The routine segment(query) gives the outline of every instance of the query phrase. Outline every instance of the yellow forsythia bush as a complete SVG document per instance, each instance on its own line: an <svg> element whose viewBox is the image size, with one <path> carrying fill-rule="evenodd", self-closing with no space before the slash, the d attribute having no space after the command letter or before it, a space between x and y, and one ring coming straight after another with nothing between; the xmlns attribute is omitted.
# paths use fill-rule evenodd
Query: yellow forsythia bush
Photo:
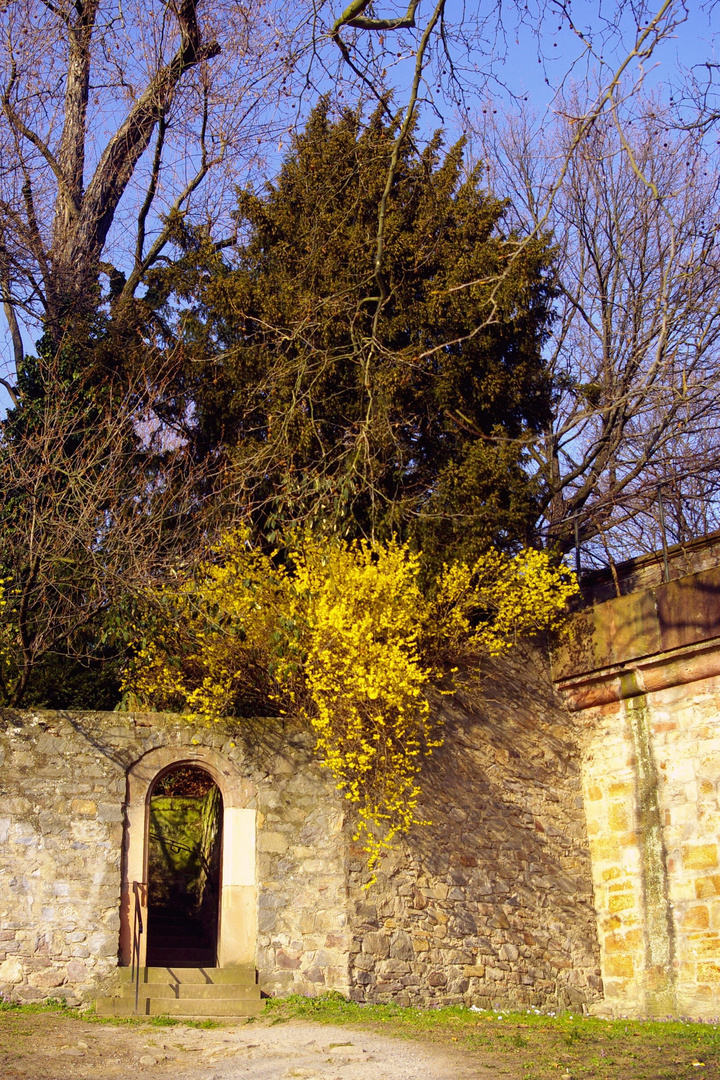
<svg viewBox="0 0 720 1080"><path fill-rule="evenodd" d="M136 659L126 679L126 689L157 706L175 708L207 720L261 710L265 703L304 719L315 731L319 758L332 773L339 791L356 806L361 837L372 868L381 850L416 822L421 759L441 743L432 721L426 690L453 662L478 660L510 648L516 637L554 626L577 585L571 574L554 566L546 554L528 549L513 558L491 550L472 566L457 564L443 568L430 597L419 586L420 558L404 545L319 539L307 533L289 538L281 553L266 554L253 546L246 530L229 532L191 576L181 577L159 590L135 634Z"/></svg>
<svg viewBox="0 0 720 1080"><path fill-rule="evenodd" d="M7 590L7 583L12 580L0 578L0 689L4 698L9 680L8 664L11 655L12 635L13 628L9 623L7 609L9 605Z"/></svg>

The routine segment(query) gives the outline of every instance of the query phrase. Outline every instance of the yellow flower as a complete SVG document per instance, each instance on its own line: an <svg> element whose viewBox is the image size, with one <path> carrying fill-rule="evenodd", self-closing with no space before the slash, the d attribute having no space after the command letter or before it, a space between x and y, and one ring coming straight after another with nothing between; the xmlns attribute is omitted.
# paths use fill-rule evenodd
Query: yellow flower
<svg viewBox="0 0 720 1080"><path fill-rule="evenodd" d="M429 599L419 587L420 555L395 541L347 543L303 533L284 538L285 561L254 548L247 529L228 532L194 573L159 590L154 597L155 631L148 641L142 626L136 627L136 660L124 687L165 707L184 708L191 719L211 722L234 712L244 700L272 700L280 714L291 713L305 720L316 735L316 755L333 776L338 792L358 807L357 839L362 839L371 869L398 835L418 823L420 761L442 743L426 697L430 684L462 662L480 664L484 656L501 654L520 637L556 625L577 582L565 569L556 567L545 553L527 549L513 558L491 549L471 566L459 562L443 568Z"/></svg>

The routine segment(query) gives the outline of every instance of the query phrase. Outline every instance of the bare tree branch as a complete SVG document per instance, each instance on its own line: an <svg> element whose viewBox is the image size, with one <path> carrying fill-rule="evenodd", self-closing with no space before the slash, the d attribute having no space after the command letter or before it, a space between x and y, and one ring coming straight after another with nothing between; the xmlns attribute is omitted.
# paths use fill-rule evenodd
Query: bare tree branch
<svg viewBox="0 0 720 1080"><path fill-rule="evenodd" d="M664 482L669 493L692 477L696 498L706 485L706 524L720 475L720 412L714 387L720 377L720 261L715 249L720 222L720 179L700 141L692 132L670 135L670 116L661 114L657 101L631 101L623 109L617 95L606 118L599 118L569 158L567 149L575 142L571 124L544 135L517 121L502 126L484 147L499 188L512 197L520 230L532 232L541 221L553 227L559 243L558 316L549 346L549 365L558 390L553 427L536 440L530 453L543 480L543 533L565 551L572 546L575 523L583 540L602 537L601 556L605 545L619 559L632 552L630 537L653 534L657 483ZM570 101L565 111L568 116L583 114L582 102ZM678 495L676 520L688 522ZM562 163L562 184L553 172L554 162Z"/></svg>
<svg viewBox="0 0 720 1080"><path fill-rule="evenodd" d="M362 13L370 6L371 0L354 0L332 26L331 34L335 35L345 25L360 29L379 30L395 30L415 27L415 13L419 4L419 0L410 0L406 14L400 18L389 19L365 18Z"/></svg>
<svg viewBox="0 0 720 1080"><path fill-rule="evenodd" d="M2 101L4 113L15 130L36 147L51 169L58 183L58 187L76 212L78 208L67 184L66 178L59 161L52 153L45 141L22 120L11 104L12 93L17 81L17 66L14 58L11 63L10 79L4 91Z"/></svg>

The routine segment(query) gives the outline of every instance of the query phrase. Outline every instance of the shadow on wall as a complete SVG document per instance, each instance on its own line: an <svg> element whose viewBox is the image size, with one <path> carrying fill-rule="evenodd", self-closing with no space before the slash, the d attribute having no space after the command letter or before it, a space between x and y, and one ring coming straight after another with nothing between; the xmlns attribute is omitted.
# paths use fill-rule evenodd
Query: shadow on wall
<svg viewBox="0 0 720 1080"><path fill-rule="evenodd" d="M424 802L419 812L430 824L418 827L399 852L389 854L382 862L377 884L368 891L361 889L368 877L360 851L354 850L352 872L354 911L353 997L360 1000L442 1004L577 1006L597 1000L602 993L590 863L582 802L578 754L568 716L554 694L546 667L538 650L494 663L481 683L468 681L459 693L438 702L446 744L429 759L423 777Z"/></svg>

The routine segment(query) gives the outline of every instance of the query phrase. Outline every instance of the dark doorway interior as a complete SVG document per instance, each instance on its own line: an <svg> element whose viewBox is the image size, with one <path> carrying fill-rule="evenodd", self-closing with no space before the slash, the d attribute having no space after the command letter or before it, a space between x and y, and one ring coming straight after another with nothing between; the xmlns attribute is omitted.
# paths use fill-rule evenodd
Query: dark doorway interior
<svg viewBox="0 0 720 1080"><path fill-rule="evenodd" d="M222 795L207 771L196 766L182 765L163 775L152 790L150 804L148 879L148 927L147 966L194 967L215 967L216 963L221 861Z"/></svg>

